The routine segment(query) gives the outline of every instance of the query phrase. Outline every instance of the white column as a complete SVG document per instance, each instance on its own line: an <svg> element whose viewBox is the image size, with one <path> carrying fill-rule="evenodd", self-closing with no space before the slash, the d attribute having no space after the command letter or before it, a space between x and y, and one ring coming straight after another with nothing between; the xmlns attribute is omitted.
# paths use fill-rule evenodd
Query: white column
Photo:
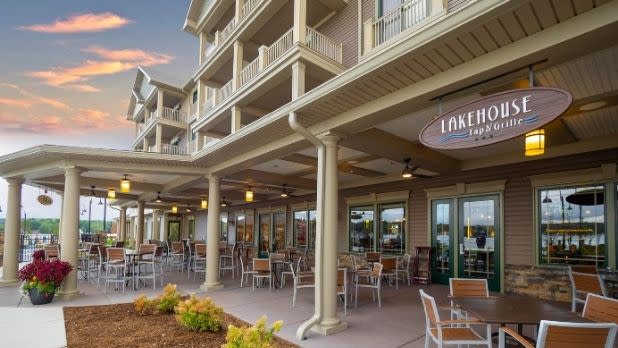
<svg viewBox="0 0 618 348"><path fill-rule="evenodd" d="M2 279L0 279L0 287L17 285L18 281L17 277L18 269L19 237L21 221L20 213L21 207L21 195L23 180L22 178L7 178L8 187L8 191L6 211L3 268Z"/></svg>
<svg viewBox="0 0 618 348"><path fill-rule="evenodd" d="M169 218L168 214L164 214L163 217L163 228L161 228L160 232L160 236L159 240L163 242L167 242L168 231L168 226Z"/></svg>
<svg viewBox="0 0 618 348"><path fill-rule="evenodd" d="M150 145L150 141L149 138L145 137L143 139L143 151L148 153Z"/></svg>
<svg viewBox="0 0 618 348"><path fill-rule="evenodd" d="M293 30L293 41L305 43L306 30L307 22L306 24L307 10L307 0L294 0L294 4L293 13L294 17Z"/></svg>
<svg viewBox="0 0 618 348"><path fill-rule="evenodd" d="M198 95L197 104L197 113L198 119L203 116L204 110L203 105L206 99L206 94L207 92L206 87L203 81L202 80L198 80L197 85L197 91Z"/></svg>
<svg viewBox="0 0 618 348"><path fill-rule="evenodd" d="M138 208L137 225L137 229L135 246L136 248L141 244L143 243L144 235L145 215L144 217L145 202L143 201L138 201Z"/></svg>
<svg viewBox="0 0 618 348"><path fill-rule="evenodd" d="M59 201L61 209L59 222L58 226L59 226L58 240L58 244L61 245L62 238L62 234L60 233L63 219L63 211L62 207L63 207L64 196L64 192L59 192L58 194L60 198L60 201Z"/></svg>
<svg viewBox="0 0 618 348"><path fill-rule="evenodd" d="M235 133L236 131L240 130L241 126L242 114L241 106L233 105L230 110L231 114L231 134Z"/></svg>
<svg viewBox="0 0 618 348"><path fill-rule="evenodd" d="M431 12L430 16L437 16L443 13L445 13L448 5L448 0L431 0L431 6L430 10Z"/></svg>
<svg viewBox="0 0 618 348"><path fill-rule="evenodd" d="M268 47L264 45L263 45L258 48L258 70L261 71L266 68L269 63L268 61L267 50L268 52Z"/></svg>
<svg viewBox="0 0 618 348"><path fill-rule="evenodd" d="M157 91L157 106L156 117L160 119L161 117L162 119L163 111L163 91L159 89Z"/></svg>
<svg viewBox="0 0 618 348"><path fill-rule="evenodd" d="M200 66L203 62L204 55L207 45L206 36L207 36L205 32L200 32L198 36L199 38L199 51L198 62Z"/></svg>
<svg viewBox="0 0 618 348"><path fill-rule="evenodd" d="M337 315L337 262L338 210L338 174L337 143L339 139L336 135L327 135L322 137L325 148L324 193L323 191L324 207L322 215L324 229L322 233L323 242L321 275L322 295L323 315L321 320L313 330L325 335L330 335L341 331L348 327L346 323L341 321Z"/></svg>
<svg viewBox="0 0 618 348"><path fill-rule="evenodd" d="M120 211L119 221L118 236L118 240L123 241L126 239L126 225L127 209L126 207L122 207Z"/></svg>
<svg viewBox="0 0 618 348"><path fill-rule="evenodd" d="M77 286L78 245L79 229L80 199L80 176L82 171L78 168L71 167L65 169L65 177L62 220L62 224L60 232L62 239L60 247L61 251L61 259L71 264L75 268L65 279L61 292L64 295L73 295L78 293Z"/></svg>
<svg viewBox="0 0 618 348"><path fill-rule="evenodd" d="M243 43L239 41L235 41L233 46L233 50L234 54L232 64L232 90L235 91L240 87L240 74L243 68Z"/></svg>
<svg viewBox="0 0 618 348"><path fill-rule="evenodd" d="M208 176L208 209L207 232L207 270L205 282L201 285L201 289L208 291L223 288L223 285L218 281L219 269L219 259L220 213L220 194L219 177L212 175Z"/></svg>
<svg viewBox="0 0 618 348"><path fill-rule="evenodd" d="M235 16L237 21L241 20L240 19L241 11L245 4L245 0L236 0L235 9Z"/></svg>
<svg viewBox="0 0 618 348"><path fill-rule="evenodd" d="M156 210L153 210L153 216L152 235L151 239L160 240L160 212L158 209L154 209Z"/></svg>
<svg viewBox="0 0 618 348"><path fill-rule="evenodd" d="M305 93L305 64L299 61L295 61L292 66L292 100L294 100L301 96Z"/></svg>
<svg viewBox="0 0 618 348"><path fill-rule="evenodd" d="M155 143L156 149L154 150L158 153L161 153L162 151L162 136L163 128L162 124L158 123L157 125L156 123L155 136Z"/></svg>

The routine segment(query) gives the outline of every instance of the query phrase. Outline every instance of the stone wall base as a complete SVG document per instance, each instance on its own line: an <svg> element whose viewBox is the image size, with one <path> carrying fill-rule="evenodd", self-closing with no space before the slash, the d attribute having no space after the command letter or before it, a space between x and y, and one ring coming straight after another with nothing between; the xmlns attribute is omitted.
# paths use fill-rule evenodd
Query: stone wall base
<svg viewBox="0 0 618 348"><path fill-rule="evenodd" d="M505 265L505 292L508 293L535 297L548 300L571 302L571 289L567 269L563 267L511 265Z"/></svg>

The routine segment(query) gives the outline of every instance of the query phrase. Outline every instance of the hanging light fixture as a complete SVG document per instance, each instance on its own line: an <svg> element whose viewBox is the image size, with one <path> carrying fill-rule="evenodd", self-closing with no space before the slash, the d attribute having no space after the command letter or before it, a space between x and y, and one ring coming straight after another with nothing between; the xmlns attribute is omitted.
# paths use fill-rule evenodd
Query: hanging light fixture
<svg viewBox="0 0 618 348"><path fill-rule="evenodd" d="M108 192L107 197L109 199L116 199L116 192L114 188L108 188Z"/></svg>
<svg viewBox="0 0 618 348"><path fill-rule="evenodd" d="M530 132L526 133L525 138L525 156L535 156L540 155L544 153L545 145L545 129L538 129Z"/></svg>
<svg viewBox="0 0 618 348"><path fill-rule="evenodd" d="M200 208L203 209L207 209L208 207L208 201L205 196L203 196L201 197Z"/></svg>
<svg viewBox="0 0 618 348"><path fill-rule="evenodd" d="M405 166L403 170L402 171L402 178L412 178L413 176L413 169L409 166L410 158L405 158L403 161L405 162Z"/></svg>
<svg viewBox="0 0 618 348"><path fill-rule="evenodd" d="M289 194L287 190L287 184L284 184L280 195L281 197L285 198L289 196Z"/></svg>
<svg viewBox="0 0 618 348"><path fill-rule="evenodd" d="M102 198L99 197L99 200L98 205L103 205Z"/></svg>
<svg viewBox="0 0 618 348"><path fill-rule="evenodd" d="M223 207L226 207L228 204L225 199L225 197L223 197L220 204L222 208Z"/></svg>
<svg viewBox="0 0 618 348"><path fill-rule="evenodd" d="M127 178L127 174L124 174L124 178L120 180L120 192L125 193L126 193L130 192L131 183L129 179Z"/></svg>
<svg viewBox="0 0 618 348"><path fill-rule="evenodd" d="M252 202L254 198L254 193L251 188L250 185L247 190L245 192L245 202Z"/></svg>
<svg viewBox="0 0 618 348"><path fill-rule="evenodd" d="M160 196L160 192L157 192L157 196L155 202L158 203L162 203L163 201Z"/></svg>
<svg viewBox="0 0 618 348"><path fill-rule="evenodd" d="M176 204L173 204L171 210L171 211L173 214L177 214L178 210L178 208Z"/></svg>
<svg viewBox="0 0 618 348"><path fill-rule="evenodd" d="M548 192L547 190L546 193L545 197L542 201L542 203L552 203L552 201L550 197L549 199Z"/></svg>
<svg viewBox="0 0 618 348"><path fill-rule="evenodd" d="M92 196L96 196L95 190L95 186L93 184L91 187L91 191L90 195Z"/></svg>
<svg viewBox="0 0 618 348"><path fill-rule="evenodd" d="M190 205L191 204L188 204L186 210L187 214L188 213L192 212Z"/></svg>

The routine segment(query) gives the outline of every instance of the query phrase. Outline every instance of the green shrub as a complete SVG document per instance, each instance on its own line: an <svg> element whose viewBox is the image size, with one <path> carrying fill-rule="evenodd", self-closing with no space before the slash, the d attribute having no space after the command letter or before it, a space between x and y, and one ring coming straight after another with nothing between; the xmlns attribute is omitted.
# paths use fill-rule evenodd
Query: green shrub
<svg viewBox="0 0 618 348"><path fill-rule="evenodd" d="M146 296L142 294L137 297L134 301L134 308L137 313L142 316L147 315L156 314L157 310L158 303L156 299L151 299Z"/></svg>
<svg viewBox="0 0 618 348"><path fill-rule="evenodd" d="M157 301L158 301L157 310L161 313L173 313L175 308L178 304L181 298L181 294L176 290L178 285L169 283L164 288L162 294L158 296Z"/></svg>
<svg viewBox="0 0 618 348"><path fill-rule="evenodd" d="M252 327L237 327L233 325L229 325L226 337L226 344L221 347L224 348L268 348L272 347L272 340L276 332L280 331L283 324L281 320L274 322L271 328L266 328L266 316L262 316Z"/></svg>
<svg viewBox="0 0 618 348"><path fill-rule="evenodd" d="M184 327L192 331L218 331L220 327L222 308L216 306L210 298L206 298L198 299L193 293L190 298L187 300L179 302L179 303L175 310L176 314L176 320Z"/></svg>

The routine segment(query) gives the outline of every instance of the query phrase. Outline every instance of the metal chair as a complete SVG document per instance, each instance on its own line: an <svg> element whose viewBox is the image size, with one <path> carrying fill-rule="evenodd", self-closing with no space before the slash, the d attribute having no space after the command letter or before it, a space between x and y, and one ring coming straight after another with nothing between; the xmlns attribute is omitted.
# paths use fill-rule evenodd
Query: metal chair
<svg viewBox="0 0 618 348"><path fill-rule="evenodd" d="M571 283L572 297L572 302L571 311L576 312L578 303L585 303L585 299L581 299L580 295L586 295L590 293L604 296L608 296L606 290L604 283L598 274L575 272L570 266L568 269L569 278Z"/></svg>
<svg viewBox="0 0 618 348"><path fill-rule="evenodd" d="M255 291L255 287L256 283L264 279L268 279L269 285L269 291L272 291L272 284L273 282L270 259L263 259L253 258L253 271L255 272L253 275L253 283L252 290Z"/></svg>
<svg viewBox="0 0 618 348"><path fill-rule="evenodd" d="M104 263L105 267L105 274L104 278L105 282L105 292L107 292L108 283L122 284L123 293L125 292L126 282L127 279L126 274L127 265L126 261L125 250L124 248L112 248L106 248L107 261Z"/></svg>
<svg viewBox="0 0 618 348"><path fill-rule="evenodd" d="M201 243L197 244L197 242L194 247L194 254L192 260L193 260L194 280L197 273L201 273L206 274L207 260L207 245Z"/></svg>
<svg viewBox="0 0 618 348"><path fill-rule="evenodd" d="M357 307L358 293L358 288L367 288L372 289L372 298L375 303L375 296L377 291L378 302L378 306L381 307L381 286L382 272L383 266L378 262L374 262L372 271L357 272L355 282L355 307Z"/></svg>
<svg viewBox="0 0 618 348"><path fill-rule="evenodd" d="M296 270L294 269L294 265L292 264L289 265L291 271L293 275L294 284L293 293L292 303L292 307L295 307L295 304L297 296L298 289L307 288L315 288L315 279L313 274L307 274L309 273L302 274L298 272L300 268L300 261L296 266Z"/></svg>
<svg viewBox="0 0 618 348"><path fill-rule="evenodd" d="M596 322L609 322L618 324L618 299L611 298L589 293L587 296L582 315L582 317Z"/></svg>
<svg viewBox="0 0 618 348"><path fill-rule="evenodd" d="M601 348L613 348L618 325L614 323L580 323L551 321L541 320L536 341L536 347L572 347ZM506 347L506 335L510 336L526 348L534 348L535 346L525 338L512 329L503 326L499 330L499 348Z"/></svg>

